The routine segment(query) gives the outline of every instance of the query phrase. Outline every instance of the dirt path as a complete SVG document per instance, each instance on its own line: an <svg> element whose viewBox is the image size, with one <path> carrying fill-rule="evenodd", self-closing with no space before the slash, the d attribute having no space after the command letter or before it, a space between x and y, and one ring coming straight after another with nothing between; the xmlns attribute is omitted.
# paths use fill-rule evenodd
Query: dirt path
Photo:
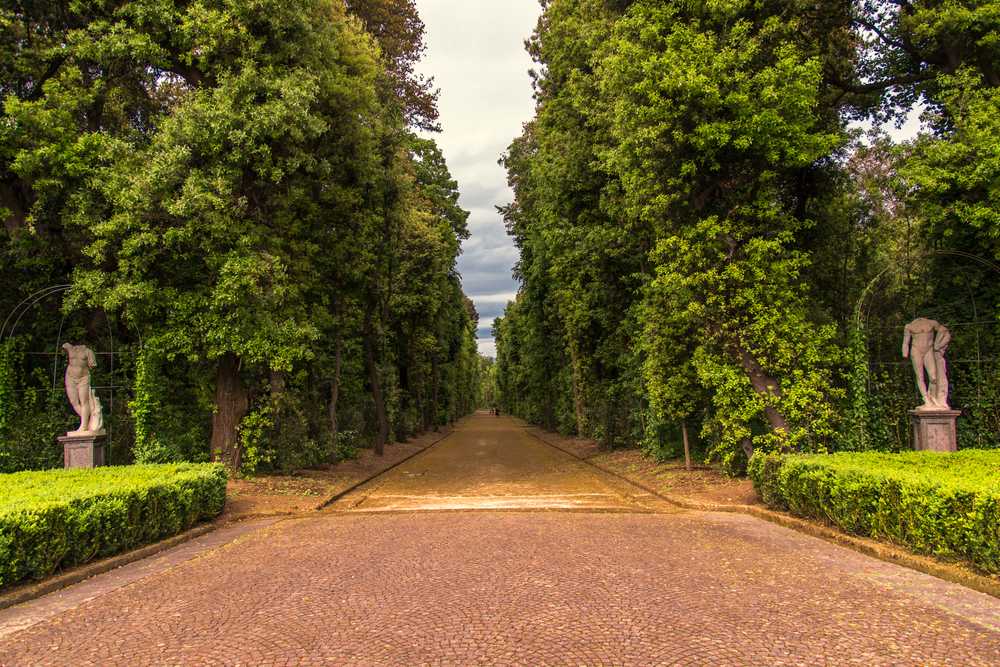
<svg viewBox="0 0 1000 667"><path fill-rule="evenodd" d="M0 613L0 665L558 665L1000 665L1000 600L743 515L670 510L529 436L512 421L482 415L466 421L451 436L328 510L306 518L274 519L229 541L219 537L183 554L165 552L158 563L142 561L67 590Z"/></svg>

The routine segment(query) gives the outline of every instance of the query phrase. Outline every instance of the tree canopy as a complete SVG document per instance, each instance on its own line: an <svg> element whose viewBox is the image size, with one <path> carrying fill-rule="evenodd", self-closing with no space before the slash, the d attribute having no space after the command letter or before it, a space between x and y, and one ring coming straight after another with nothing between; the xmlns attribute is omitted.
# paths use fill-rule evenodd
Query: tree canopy
<svg viewBox="0 0 1000 667"><path fill-rule="evenodd" d="M980 260L996 259L996 118L1000 118L996 73L997 3L799 1L702 3L593 0L551 0L527 46L539 66L534 75L537 110L503 158L516 199L502 210L520 253L521 292L495 326L498 343L497 382L505 408L551 427L595 437L609 446L640 441L654 453L662 450L683 422L697 422L710 454L738 471L754 449L823 451L836 448L901 446L886 435L890 420L885 396L908 385L894 367L892 381L871 375L891 362L879 337L919 311L955 321L976 320L976 340L994 346L996 326L975 319L976 306L993 313L998 300ZM895 146L885 135L865 135L858 123L901 122L912 109L924 109L925 131L914 141ZM970 421L991 422L965 430L998 428L996 402L966 406ZM980 261L960 286L953 278L955 262L914 258L964 256ZM974 372L995 376L997 367L979 364ZM871 432L858 441L857 419ZM868 317L859 330L858 302Z"/></svg>
<svg viewBox="0 0 1000 667"><path fill-rule="evenodd" d="M113 337L119 364L110 384L127 388L111 453L116 460L164 461L213 457L236 471L295 468L331 460L365 433L380 453L385 443L446 423L476 407L479 367L474 338L476 316L462 292L455 262L468 231L454 181L434 140L416 137L411 130L436 126L436 93L413 69L423 51L423 26L412 2L297 0L291 2L122 0L114 2L5 3L0 10L0 38L7 47L0 58L0 183L4 285L16 287L0 298L5 313L39 286L71 284L60 311L32 317L45 319L89 312L69 334L99 344ZM5 344L10 375L29 387L33 361L25 352L44 343L29 326ZM45 399L20 392L26 408L45 412Z"/></svg>

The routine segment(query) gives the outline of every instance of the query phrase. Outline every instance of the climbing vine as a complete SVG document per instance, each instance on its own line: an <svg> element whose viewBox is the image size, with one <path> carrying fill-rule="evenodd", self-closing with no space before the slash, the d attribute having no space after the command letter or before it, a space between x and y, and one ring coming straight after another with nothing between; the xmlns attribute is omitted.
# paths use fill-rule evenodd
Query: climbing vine
<svg viewBox="0 0 1000 667"><path fill-rule="evenodd" d="M144 345L139 352L136 362L136 369L132 400L128 404L133 418L135 433L134 458L137 463L164 463L173 460L169 450L158 439L155 431L154 418L160 408L158 398L157 375L158 359L153 345Z"/></svg>
<svg viewBox="0 0 1000 667"><path fill-rule="evenodd" d="M0 472L4 472L14 469L13 456L7 441L10 434L10 423L15 407L15 401L14 340L8 339L0 342Z"/></svg>
<svg viewBox="0 0 1000 667"><path fill-rule="evenodd" d="M260 470L266 469L274 462L276 451L268 446L268 437L274 426L275 406L270 402L266 402L250 412L241 420L238 431L242 452L242 458L240 472L245 475L251 475Z"/></svg>
<svg viewBox="0 0 1000 667"><path fill-rule="evenodd" d="M0 342L0 440L4 437L8 430L15 405L15 342L12 338Z"/></svg>

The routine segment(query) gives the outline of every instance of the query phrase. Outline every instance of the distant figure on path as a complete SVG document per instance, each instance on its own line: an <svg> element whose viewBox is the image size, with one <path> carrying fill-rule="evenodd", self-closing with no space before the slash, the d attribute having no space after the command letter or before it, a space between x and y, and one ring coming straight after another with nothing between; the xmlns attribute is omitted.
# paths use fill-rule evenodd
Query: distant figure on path
<svg viewBox="0 0 1000 667"><path fill-rule="evenodd" d="M917 387L925 403L916 410L948 410L948 383L945 353L951 339L950 331L937 321L925 318L916 318L904 328L902 354L903 358L910 357L916 375Z"/></svg>
<svg viewBox="0 0 1000 667"><path fill-rule="evenodd" d="M82 418L78 430L69 432L68 435L86 435L99 433L103 426L103 416L101 404L91 386L90 377L90 369L96 367L96 359L92 350L85 345L74 345L64 342L63 347L68 357L68 363L65 378L65 385L68 398L74 410Z"/></svg>

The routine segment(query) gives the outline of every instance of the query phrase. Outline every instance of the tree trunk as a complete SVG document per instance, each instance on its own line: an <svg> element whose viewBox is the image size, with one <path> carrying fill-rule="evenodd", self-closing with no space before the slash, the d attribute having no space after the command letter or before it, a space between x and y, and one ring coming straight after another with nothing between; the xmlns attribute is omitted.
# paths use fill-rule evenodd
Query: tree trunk
<svg viewBox="0 0 1000 667"><path fill-rule="evenodd" d="M248 394L239 374L240 360L234 353L227 353L218 360L215 399L215 410L213 417L211 443L212 460L224 463L231 473L238 473L241 463L241 452L238 436L238 427L249 406Z"/></svg>
<svg viewBox="0 0 1000 667"><path fill-rule="evenodd" d="M374 445L375 455L383 456L389 429L387 414L379 375L379 369L375 354L375 348L377 343L370 308L366 313L363 339L366 364L372 396L375 405L377 429Z"/></svg>
<svg viewBox="0 0 1000 667"><path fill-rule="evenodd" d="M747 374L756 393L764 397L774 397L780 399L782 394L778 381L766 373L751 353L741 345L737 345L737 354L739 362ZM778 435L787 436L790 431L786 417L775 407L768 405L765 409L765 415L773 431Z"/></svg>
<svg viewBox="0 0 1000 667"><path fill-rule="evenodd" d="M575 350L575 346L570 346L570 351L572 371L573 395L577 435L581 437L587 437L587 426L586 419L583 381L583 373L579 356Z"/></svg>
<svg viewBox="0 0 1000 667"><path fill-rule="evenodd" d="M285 392L286 387L285 372L271 369L269 373L270 392L273 397L276 397Z"/></svg>
<svg viewBox="0 0 1000 667"><path fill-rule="evenodd" d="M0 181L0 208L8 209L9 215L2 221L8 233L12 234L26 226L27 214L27 206L23 196L23 187L16 181Z"/></svg>
<svg viewBox="0 0 1000 667"><path fill-rule="evenodd" d="M342 363L342 350L343 344L342 335L338 332L335 345L335 359L334 376L331 383L328 410L332 436L332 441L335 447L339 430L338 415L338 409L339 391Z"/></svg>
<svg viewBox="0 0 1000 667"><path fill-rule="evenodd" d="M546 430L552 431L556 431L555 424L554 407L549 396L546 401L543 413L543 424Z"/></svg>
<svg viewBox="0 0 1000 667"><path fill-rule="evenodd" d="M685 462L685 467L687 471L691 471L691 461L689 440L689 436L686 421L682 421L682 431Z"/></svg>
<svg viewBox="0 0 1000 667"><path fill-rule="evenodd" d="M432 398L430 408L431 422L434 432L439 432L438 418L439 412L439 374L437 360L432 361L432 372L433 376L432 385Z"/></svg>

